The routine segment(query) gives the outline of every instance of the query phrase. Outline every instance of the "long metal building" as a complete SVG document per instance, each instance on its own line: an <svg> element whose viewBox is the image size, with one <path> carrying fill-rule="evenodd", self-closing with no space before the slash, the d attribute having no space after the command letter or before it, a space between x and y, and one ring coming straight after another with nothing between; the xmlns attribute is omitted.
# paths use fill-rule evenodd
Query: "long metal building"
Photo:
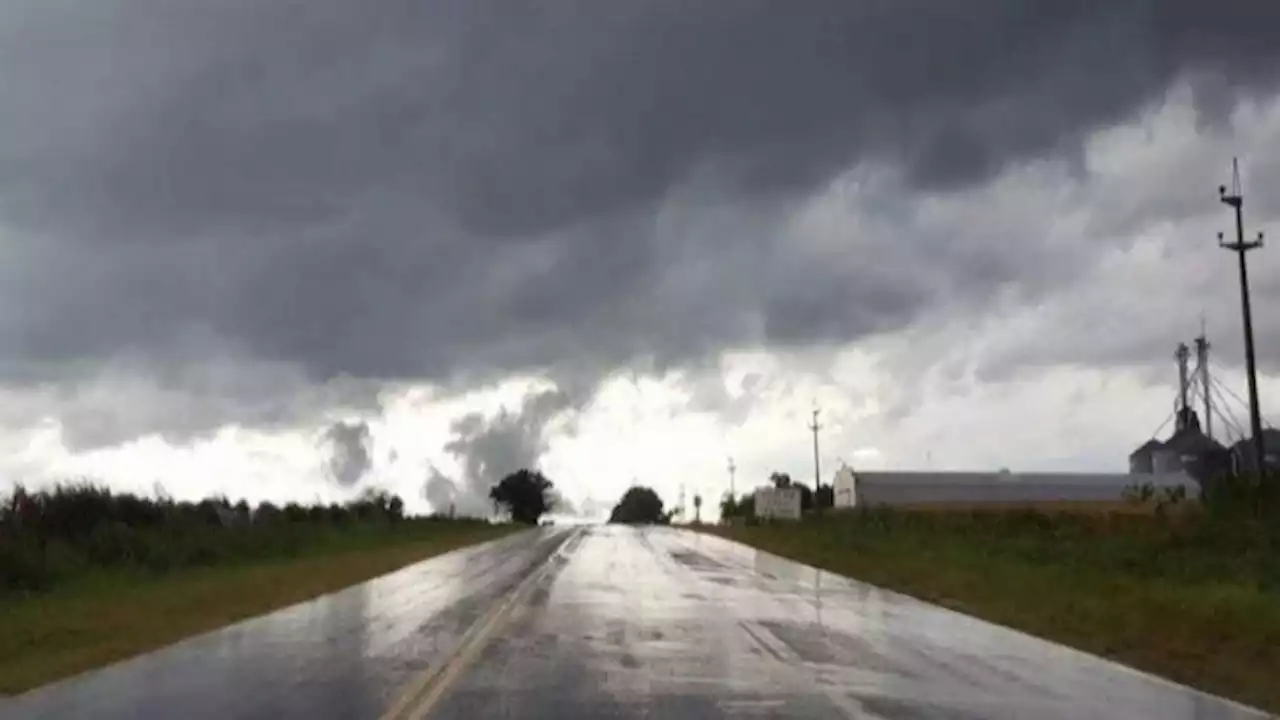
<svg viewBox="0 0 1280 720"><path fill-rule="evenodd" d="M1200 485L1184 471L1157 474L1045 473L902 471L857 471L845 466L837 472L833 484L833 503L836 507L901 506L946 504L969 505L999 505L1074 502L1123 502L1126 489L1141 483L1149 483L1157 488L1182 486L1188 498L1199 497Z"/></svg>

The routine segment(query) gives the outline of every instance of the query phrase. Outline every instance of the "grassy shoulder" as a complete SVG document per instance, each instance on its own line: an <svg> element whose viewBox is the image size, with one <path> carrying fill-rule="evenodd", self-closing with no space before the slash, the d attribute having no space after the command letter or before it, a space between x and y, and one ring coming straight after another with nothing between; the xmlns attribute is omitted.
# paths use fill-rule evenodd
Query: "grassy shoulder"
<svg viewBox="0 0 1280 720"><path fill-rule="evenodd" d="M449 550L516 532L516 525L494 525L475 520L405 517L400 499L375 490L342 505L277 507L264 503L254 509L220 499L191 503L114 494L107 489L80 484L34 493L19 491L0 503L0 642L0 697L158 648L199 633L344 588Z"/></svg>
<svg viewBox="0 0 1280 720"><path fill-rule="evenodd" d="M162 572L143 566L117 565L84 569L45 591L0 594L0 695L10 694L167 645L177 640L344 588L444 552L505 535L518 527L463 521L405 519L395 523L341 528L296 528L273 533L291 538L276 551L229 556L217 563L170 568Z"/></svg>
<svg viewBox="0 0 1280 720"><path fill-rule="evenodd" d="M1229 522L1199 513L1167 517L1135 514L1016 511L912 512L874 511L834 514L797 524L721 527L708 530L773 553L929 601L1113 659L1180 682L1275 711L1280 711L1280 549L1280 533L1274 523L1235 519Z"/></svg>

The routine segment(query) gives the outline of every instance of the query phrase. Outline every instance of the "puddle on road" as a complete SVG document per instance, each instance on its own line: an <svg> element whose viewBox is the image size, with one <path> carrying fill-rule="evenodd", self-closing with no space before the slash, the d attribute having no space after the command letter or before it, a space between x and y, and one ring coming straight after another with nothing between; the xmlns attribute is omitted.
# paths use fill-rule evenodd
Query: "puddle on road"
<svg viewBox="0 0 1280 720"><path fill-rule="evenodd" d="M683 565L694 569L722 571L729 570L730 566L713 559L705 555L691 551L673 551L669 553L670 557Z"/></svg>

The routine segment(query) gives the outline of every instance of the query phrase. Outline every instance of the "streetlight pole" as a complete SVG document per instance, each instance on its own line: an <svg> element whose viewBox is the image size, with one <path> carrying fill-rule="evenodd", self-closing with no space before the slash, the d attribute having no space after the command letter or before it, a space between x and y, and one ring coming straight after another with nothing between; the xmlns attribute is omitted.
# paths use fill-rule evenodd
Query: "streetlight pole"
<svg viewBox="0 0 1280 720"><path fill-rule="evenodd" d="M1263 235L1259 231L1256 240L1245 242L1244 235L1242 206L1243 198L1237 160L1233 159L1233 179L1230 193L1225 185L1219 187L1220 201L1233 208L1236 226L1236 242L1226 242L1222 233L1218 233L1219 245L1238 254L1244 339L1247 371L1251 426L1258 473L1261 478L1266 474L1265 451L1257 386L1256 366L1246 254L1250 250L1261 247L1263 243Z"/></svg>

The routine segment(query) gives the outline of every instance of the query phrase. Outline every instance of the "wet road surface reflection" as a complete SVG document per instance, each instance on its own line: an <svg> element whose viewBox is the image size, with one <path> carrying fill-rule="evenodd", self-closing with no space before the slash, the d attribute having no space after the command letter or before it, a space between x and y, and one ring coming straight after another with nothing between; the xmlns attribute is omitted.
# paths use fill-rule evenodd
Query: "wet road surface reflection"
<svg viewBox="0 0 1280 720"><path fill-rule="evenodd" d="M545 578L542 587L433 711L431 718L636 717L681 718L750 717L915 719L1080 718L1159 718L1163 720L1208 720L1268 717L1260 713L1120 666L931 605L828 574L715 537L668 528L632 528L595 527L569 550L563 567Z"/></svg>
<svg viewBox="0 0 1280 720"><path fill-rule="evenodd" d="M182 642L157 652L0 701L0 720L71 718L117 719L344 718L378 718L400 688L431 665L448 659L464 631L491 605L545 561L568 536L567 529L543 528L440 556L352 588Z"/></svg>
<svg viewBox="0 0 1280 720"><path fill-rule="evenodd" d="M1259 712L956 613L784 560L719 538L672 528L589 527L543 528L424 562L370 583L188 641L162 651L0 703L0 718L377 718L429 669L448 669L408 716L438 718L592 718L841 717L873 719L1142 718L1209 720L1268 717Z"/></svg>

